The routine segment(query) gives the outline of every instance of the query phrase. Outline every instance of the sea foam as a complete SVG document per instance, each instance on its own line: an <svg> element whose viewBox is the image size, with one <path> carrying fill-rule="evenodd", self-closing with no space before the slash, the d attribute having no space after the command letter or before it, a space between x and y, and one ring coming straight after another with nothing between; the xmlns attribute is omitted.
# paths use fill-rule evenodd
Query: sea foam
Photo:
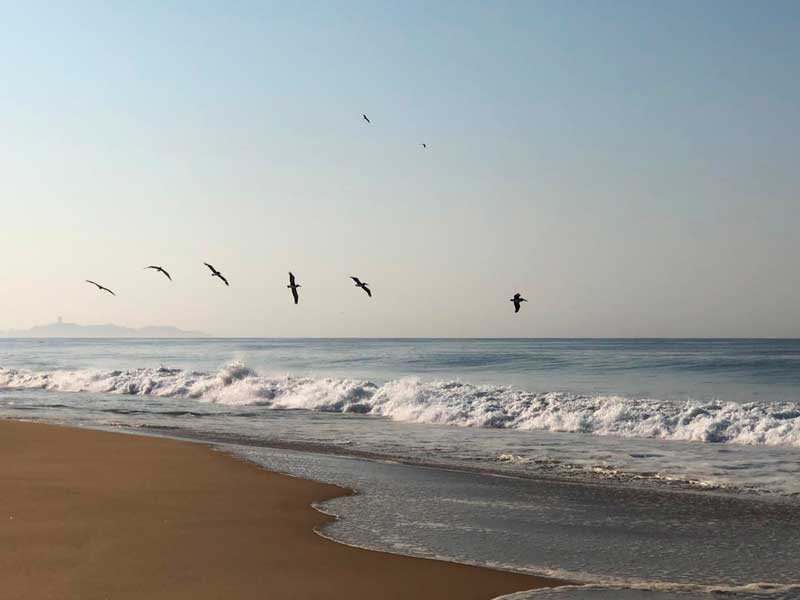
<svg viewBox="0 0 800 600"><path fill-rule="evenodd" d="M387 417L399 421L490 428L531 429L591 434L717 443L800 446L800 403L739 403L719 401L673 401L605 395L586 395L557 392L534 393L497 385L477 385L456 381L427 381L412 377L393 380L380 385L360 379L293 376L262 376L240 363L233 363L212 374L186 370L161 368L105 371L80 370L36 371L0 368L0 389L37 389L68 392L83 392L140 396L180 397L229 406L257 405L275 409L300 409L324 412L355 413Z"/></svg>

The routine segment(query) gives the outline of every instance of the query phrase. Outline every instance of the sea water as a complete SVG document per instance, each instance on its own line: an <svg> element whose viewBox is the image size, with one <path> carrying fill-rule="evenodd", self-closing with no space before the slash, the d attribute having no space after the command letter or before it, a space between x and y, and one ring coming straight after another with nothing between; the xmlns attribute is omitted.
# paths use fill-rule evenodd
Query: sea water
<svg viewBox="0 0 800 600"><path fill-rule="evenodd" d="M613 591L620 594L704 595L714 590L743 597L800 597L800 516L800 340L56 340L0 339L0 416L100 427L112 427L214 441L269 468L356 488L359 496L334 500L322 507L341 516L324 534L354 545L564 577L595 586L563 591L551 597L600 597Z"/></svg>

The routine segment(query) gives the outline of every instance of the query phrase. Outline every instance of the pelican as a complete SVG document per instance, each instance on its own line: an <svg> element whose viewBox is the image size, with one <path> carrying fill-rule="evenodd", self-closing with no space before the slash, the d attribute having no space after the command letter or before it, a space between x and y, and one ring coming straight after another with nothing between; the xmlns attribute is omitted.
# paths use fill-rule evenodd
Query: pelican
<svg viewBox="0 0 800 600"><path fill-rule="evenodd" d="M291 289L292 295L294 299L294 304L298 304L299 300L299 296L297 288L302 287L300 284L296 284L295 277L293 273L289 272L289 284L287 287Z"/></svg>
<svg viewBox="0 0 800 600"><path fill-rule="evenodd" d="M364 290L370 298L372 296L371 291L367 286L369 285L369 284L365 282L361 282L359 278L354 276L350 276L351 279L355 282L355 286L360 288Z"/></svg>
<svg viewBox="0 0 800 600"><path fill-rule="evenodd" d="M218 277L226 286L230 286L226 278L216 269L211 264L204 262L203 264L208 267L211 271L212 275L210 276L214 277Z"/></svg>
<svg viewBox="0 0 800 600"><path fill-rule="evenodd" d="M363 119L369 124L371 124L371 122L369 118L368 118L366 114L362 114Z"/></svg>
<svg viewBox="0 0 800 600"><path fill-rule="evenodd" d="M165 269L160 266L151 265L144 268L147 269L152 269L162 273L164 275L171 281L172 280L170 275Z"/></svg>
<svg viewBox="0 0 800 600"><path fill-rule="evenodd" d="M512 299L509 301L513 302L515 309L515 313L519 312L521 306L521 302L527 302L527 300L523 298L522 298L520 293L516 293Z"/></svg>
<svg viewBox="0 0 800 600"><path fill-rule="evenodd" d="M90 280L85 281L95 286L100 290L106 291L112 295L116 295L114 292L107 288L101 285L100 284Z"/></svg>

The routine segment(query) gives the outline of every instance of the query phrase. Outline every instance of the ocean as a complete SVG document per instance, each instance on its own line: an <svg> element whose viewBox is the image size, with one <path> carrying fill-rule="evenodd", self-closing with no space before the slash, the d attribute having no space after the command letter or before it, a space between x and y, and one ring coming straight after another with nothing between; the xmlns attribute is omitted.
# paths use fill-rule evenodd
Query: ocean
<svg viewBox="0 0 800 600"><path fill-rule="evenodd" d="M340 516L323 534L357 546L563 577L578 584L565 590L531 593L524 598L694 598L723 592L734 598L800 598L800 340L314 339L91 340L85 339L0 339L0 416L209 441L271 469L354 487L360 494L326 503L321 509Z"/></svg>

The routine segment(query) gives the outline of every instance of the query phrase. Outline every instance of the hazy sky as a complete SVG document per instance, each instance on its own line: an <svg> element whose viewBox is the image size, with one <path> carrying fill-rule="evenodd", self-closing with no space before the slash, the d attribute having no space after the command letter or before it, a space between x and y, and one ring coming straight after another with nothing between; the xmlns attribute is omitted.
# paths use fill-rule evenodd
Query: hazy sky
<svg viewBox="0 0 800 600"><path fill-rule="evenodd" d="M26 327L56 320L135 326L169 324L219 335L275 336L799 336L800 319L800 2L719 2L558 2L125 2L0 2L0 219L0 329ZM286 286L288 269L303 283L301 305L293 306ZM210 277L202 261L212 262L229 278L230 289ZM352 273L373 284L372 301L346 278ZM518 290L530 301L517 316L508 300ZM143 266L162 263L173 275L173 284ZM118 293L114 298L83 282L100 281Z"/></svg>

